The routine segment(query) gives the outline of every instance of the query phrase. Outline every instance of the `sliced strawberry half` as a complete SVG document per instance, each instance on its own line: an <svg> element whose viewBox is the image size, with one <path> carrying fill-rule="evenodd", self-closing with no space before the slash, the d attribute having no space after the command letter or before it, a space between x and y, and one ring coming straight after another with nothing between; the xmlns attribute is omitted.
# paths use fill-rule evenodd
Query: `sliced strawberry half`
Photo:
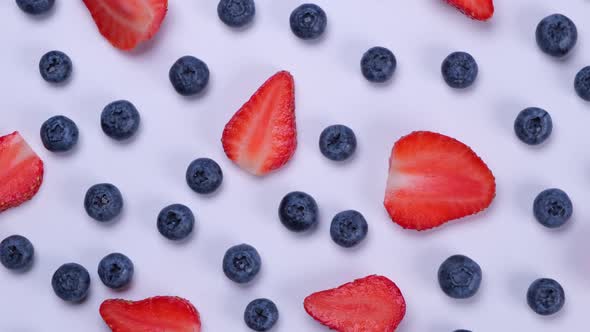
<svg viewBox="0 0 590 332"><path fill-rule="evenodd" d="M101 34L115 47L124 50L130 50L136 47L140 43L153 37L159 29L167 11L168 0L83 0L90 12Z"/></svg>
<svg viewBox="0 0 590 332"><path fill-rule="evenodd" d="M401 292L394 282L383 276L372 275L343 285L337 288L318 292L310 295L304 301L304 307L308 314L324 325L334 330L341 332L393 332L405 316L406 306L404 298Z"/></svg>
<svg viewBox="0 0 590 332"><path fill-rule="evenodd" d="M222 138L223 147L228 158L247 171L255 175L264 175L285 165L294 154L297 144L294 92L294 82L291 74L282 70L267 80L254 94L234 115L225 127Z"/></svg>
<svg viewBox="0 0 590 332"><path fill-rule="evenodd" d="M439 226L448 221L477 213L487 208L491 203L495 195L495 178L485 163L466 145L453 138L433 132L419 131L403 137L395 143L389 160L390 165L384 204L393 221L405 228L420 230L424 230Z"/></svg>
<svg viewBox="0 0 590 332"><path fill-rule="evenodd" d="M489 19L493 16L494 12L494 7L493 0L445 0L450 4L458 9L466 15L474 19L484 21Z"/></svg>
<svg viewBox="0 0 590 332"><path fill-rule="evenodd" d="M0 212L12 207L15 207L32 198L38 191L43 180L44 169L42 160L36 154L18 132L0 137Z"/></svg>
<svg viewBox="0 0 590 332"><path fill-rule="evenodd" d="M99 310L103 319L113 332L157 332L161 331L172 332L200 332L201 328L201 323L199 314L195 307L187 300L178 297L164 296L159 296L145 299L140 301L129 301L118 299L112 299L104 301L101 305Z"/></svg>

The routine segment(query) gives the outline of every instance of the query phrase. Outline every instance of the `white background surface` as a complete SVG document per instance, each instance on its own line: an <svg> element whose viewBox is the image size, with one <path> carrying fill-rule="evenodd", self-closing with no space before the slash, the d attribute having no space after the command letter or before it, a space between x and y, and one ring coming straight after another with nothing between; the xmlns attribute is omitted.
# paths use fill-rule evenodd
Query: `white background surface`
<svg viewBox="0 0 590 332"><path fill-rule="evenodd" d="M317 0L329 16L327 36L319 42L307 44L292 36L287 17L300 1L258 0L255 24L242 31L232 31L218 20L215 0L170 1L169 12L156 39L130 54L116 50L103 39L82 2L58 0L53 14L40 20L22 14L12 0L0 1L1 22L0 131L2 135L18 129L45 162L45 180L39 194L30 202L0 214L0 238L16 233L27 236L37 249L33 270L19 275L0 268L0 332L107 331L97 311L105 298L139 299L156 295L178 295L191 300L201 313L204 331L247 331L241 316L249 300L265 296L277 302L281 317L275 331L327 331L303 312L304 296L371 274L384 274L396 282L407 300L407 314L398 332L443 332L461 328L477 331L582 331L587 328L590 303L590 211L587 203L590 165L590 106L575 95L572 82L577 70L590 63L590 3L585 0L496 0L496 14L490 23L473 22L440 1L339 1ZM403 230L389 220L382 203L391 146L400 136L419 129L442 132L469 144L488 164L497 178L497 198L485 213L423 233ZM219 142L224 124L268 76L284 68L295 76L299 146L293 160L282 170L261 180L245 174L226 158ZM481 265L485 276L477 297L466 301L451 300L440 291L435 275L441 261L455 252L468 255ZM533 40L537 21L553 12L565 13L577 24L580 39L572 56L562 62L541 54ZM276 209L283 195L294 189L314 195L321 209L321 223L314 233L299 235L288 232L279 222ZM103 106L116 99L132 100L142 114L141 129L135 140L118 145L102 133L98 119ZM168 68L177 58L190 53L207 62L212 76L207 92L198 98L183 98L173 90L168 80ZM538 192L549 187L563 188L574 201L575 214L566 228L552 232L535 223L531 203ZM98 224L85 214L82 202L87 187L100 182L112 182L121 189L126 203L122 218L111 225ZM91 296L81 305L67 305L55 296L49 283L54 270L65 262L79 262L92 273ZM258 278L245 288L232 283L222 274L221 259L228 246L244 242L254 245L262 255L263 269ZM518 111L530 105L546 108L554 119L554 132L548 143L535 149L517 141L511 126ZM553 277L562 283L568 300L563 311L550 319L535 315L526 305L525 294L530 282L539 277ZM323 127L339 122L354 128L360 144L354 160L338 165L322 157L316 143ZM43 120L60 113L76 121L81 133L78 149L67 155L54 155L43 148L38 133ZM179 245L166 240L156 231L156 216L161 208L174 202L189 205L197 216L196 232L190 240ZM350 250L339 248L329 238L331 216L344 209L361 210L370 224L369 236L360 247ZM440 76L440 62L455 50L469 51L478 61L480 72L475 86L467 91L450 90ZM184 172L191 160L206 156L219 161L225 176L221 191L210 197L196 196L185 183ZM375 44L392 48L399 65L391 84L372 86L360 75L359 60L364 51ZM102 285L95 271L102 256L115 251L127 254L135 263L136 275L131 289L115 293ZM37 67L40 56L51 49L63 50L74 60L74 78L63 87L50 86L41 79Z"/></svg>

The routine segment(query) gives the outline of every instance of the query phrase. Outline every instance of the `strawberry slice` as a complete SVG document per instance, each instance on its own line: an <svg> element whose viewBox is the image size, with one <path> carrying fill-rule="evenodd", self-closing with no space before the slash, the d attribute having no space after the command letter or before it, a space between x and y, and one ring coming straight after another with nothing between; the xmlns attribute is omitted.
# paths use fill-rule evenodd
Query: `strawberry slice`
<svg viewBox="0 0 590 332"><path fill-rule="evenodd" d="M44 171L43 163L18 132L0 137L0 212L12 207L15 207L32 198L38 191L42 183Z"/></svg>
<svg viewBox="0 0 590 332"><path fill-rule="evenodd" d="M130 50L136 47L140 43L153 37L158 31L167 11L168 0L83 0L90 12L101 34L115 47L124 50Z"/></svg>
<svg viewBox="0 0 590 332"><path fill-rule="evenodd" d="M389 175L385 196L384 205L392 219L404 228L424 230L439 226L448 221L474 214L483 210L490 205L495 195L495 178L485 163L466 145L450 137L431 132L422 131L411 133L396 142L391 153Z"/></svg>
<svg viewBox="0 0 590 332"><path fill-rule="evenodd" d="M297 144L295 114L294 87L293 78L289 72L282 71L269 78L235 114L225 127L222 138L223 147L228 158L247 171L255 175L264 175L285 165L294 154Z"/></svg>
<svg viewBox="0 0 590 332"><path fill-rule="evenodd" d="M304 307L308 314L316 320L334 330L341 332L393 332L405 316L406 306L404 298L401 292L394 282L383 276L372 275L343 285L337 288L315 293L304 299Z"/></svg>
<svg viewBox="0 0 590 332"><path fill-rule="evenodd" d="M201 328L200 316L195 307L187 300L178 297L166 296L159 296L137 301L129 301L118 299L111 299L104 301L101 305L99 310L103 319L113 332L158 332L162 331L171 332L200 332Z"/></svg>
<svg viewBox="0 0 590 332"><path fill-rule="evenodd" d="M494 7L493 0L445 0L450 4L458 9L466 15L476 20L484 21L489 19L493 16L494 12Z"/></svg>

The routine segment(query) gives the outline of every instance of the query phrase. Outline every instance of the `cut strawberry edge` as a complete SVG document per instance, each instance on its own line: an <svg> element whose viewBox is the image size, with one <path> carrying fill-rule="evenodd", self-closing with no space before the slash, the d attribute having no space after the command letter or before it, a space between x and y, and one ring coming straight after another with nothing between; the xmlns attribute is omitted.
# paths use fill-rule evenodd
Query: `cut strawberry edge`
<svg viewBox="0 0 590 332"><path fill-rule="evenodd" d="M406 303L403 294L396 284L388 278L380 275L371 275L366 277L357 279L332 289L316 292L308 296L304 300L304 310L315 320L331 329L344 332L354 332L358 331L369 332L394 332L405 316L406 312ZM390 297L390 304L395 307L391 313L397 315L394 317L389 317L391 321L386 327L378 326L380 322L366 322L366 316L363 317L364 322L351 322L357 326L353 329L343 329L341 326L344 322L333 322L328 319L336 320L336 316L331 316L328 318L320 317L323 312L322 308L316 308L313 302L318 298L325 296L329 297L338 292L345 292L354 299L359 300L354 293L359 290L365 291L369 290L373 292L378 291L381 296L385 295ZM364 324L368 324L374 329L366 329L366 327L359 327ZM349 315L359 314L355 307L353 311ZM362 303L364 301L358 301L362 305L367 305ZM372 294L363 294L370 296Z"/></svg>
<svg viewBox="0 0 590 332"><path fill-rule="evenodd" d="M200 314L196 308L187 300L183 298L174 296L156 296L137 301L133 301L120 299L109 299L104 301L99 308L99 313L109 328L114 332L133 332L143 327L142 331L200 332L201 328ZM163 317L168 314L174 314L174 317ZM133 310L137 310L137 312L129 313ZM152 329L145 329L148 325ZM169 327L171 323L175 327ZM126 326L130 324L133 326Z"/></svg>
<svg viewBox="0 0 590 332"><path fill-rule="evenodd" d="M38 192L43 181L44 171L44 166L43 162L36 154L22 137L17 130L11 134L0 137L0 212L4 211L10 208L16 207L32 198Z"/></svg>
<svg viewBox="0 0 590 332"><path fill-rule="evenodd" d="M480 21L486 21L490 19L493 15L495 10L494 5L492 0L443 0L457 9L465 15L472 19ZM466 2L464 1L471 1L472 3L475 1L484 1L486 7L481 9L468 8L460 3Z"/></svg>

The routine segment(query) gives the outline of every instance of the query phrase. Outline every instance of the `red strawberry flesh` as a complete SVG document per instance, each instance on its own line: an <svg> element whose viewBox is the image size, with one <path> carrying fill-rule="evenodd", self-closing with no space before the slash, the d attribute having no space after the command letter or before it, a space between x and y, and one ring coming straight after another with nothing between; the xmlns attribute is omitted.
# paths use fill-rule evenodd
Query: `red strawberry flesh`
<svg viewBox="0 0 590 332"><path fill-rule="evenodd" d="M398 287L387 277L372 275L343 285L337 288L323 291L312 294L304 300L304 308L314 319L334 330L342 332L393 332L405 316L406 306L404 298Z"/></svg>
<svg viewBox="0 0 590 332"><path fill-rule="evenodd" d="M439 226L448 221L480 212L490 205L495 195L495 180L492 173L484 162L466 145L450 137L435 133L422 131L412 133L395 142L390 159L390 168L384 204L393 221L405 228L423 230Z"/></svg>
<svg viewBox="0 0 590 332"><path fill-rule="evenodd" d="M0 212L10 208L15 207L32 198L38 191L43 180L44 169L42 161L34 152L18 132L0 137Z"/></svg>
<svg viewBox="0 0 590 332"><path fill-rule="evenodd" d="M493 0L445 0L450 4L458 9L466 15L473 19L478 20L484 21L489 19L493 16L494 12L494 7Z"/></svg>

